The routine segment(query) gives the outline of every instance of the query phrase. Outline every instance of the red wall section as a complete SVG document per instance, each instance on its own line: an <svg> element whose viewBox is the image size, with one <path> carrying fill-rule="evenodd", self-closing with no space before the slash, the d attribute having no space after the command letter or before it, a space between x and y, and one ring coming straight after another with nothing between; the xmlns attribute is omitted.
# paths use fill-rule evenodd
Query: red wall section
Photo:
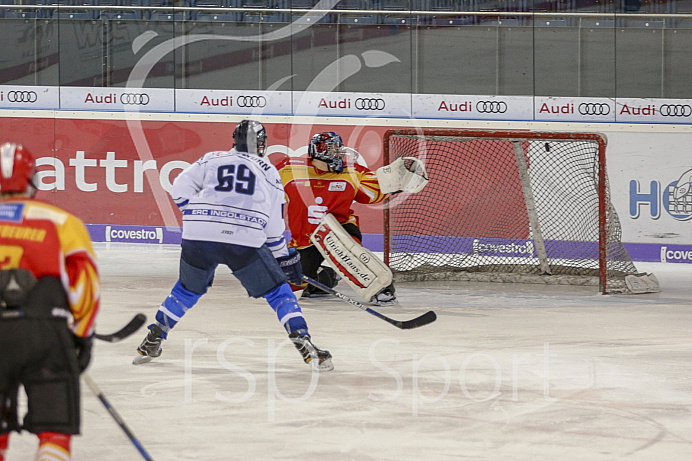
<svg viewBox="0 0 692 461"><path fill-rule="evenodd" d="M180 225L179 214L162 185L167 181L172 182L182 166L170 162L193 162L208 151L229 149L232 145L232 132L237 122L139 121L79 118L70 119L54 118L18 118L0 118L0 140L24 144L43 165L39 166L42 188L53 188L39 191L38 198L53 203L74 213L89 224L141 225L146 226ZM358 149L370 168L382 166L382 140L384 132L391 127L379 126L335 126L303 124L265 123L268 134L270 158L275 164L284 156L298 150L304 152L312 134L323 131L337 131L348 146ZM365 233L382 233L381 205L368 206L354 205ZM161 169L172 168L166 177L160 178ZM152 160L156 162L156 169L144 170L143 165L153 165ZM44 163L55 157L58 167Z"/></svg>

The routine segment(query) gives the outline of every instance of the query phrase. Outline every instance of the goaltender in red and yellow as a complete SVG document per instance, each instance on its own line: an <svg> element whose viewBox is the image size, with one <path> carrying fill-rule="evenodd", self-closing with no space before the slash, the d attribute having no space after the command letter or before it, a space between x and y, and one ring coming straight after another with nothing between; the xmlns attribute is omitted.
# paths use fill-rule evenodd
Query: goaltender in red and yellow
<svg viewBox="0 0 692 461"><path fill-rule="evenodd" d="M286 214L292 237L289 246L296 248L301 256L303 274L331 288L335 286L342 276L365 301L381 304L396 302L395 292L389 269L375 257L372 261L378 264L367 267L349 268L342 265L323 242L328 239L338 244L338 252L346 252L352 261L371 259L369 250L362 247L362 236L358 218L352 209L353 203L374 204L382 201L395 191L419 192L428 181L421 161L410 158L408 166L400 159L375 171L356 163L357 152L344 146L340 135L334 132L324 132L313 135L308 148L309 156L286 159L278 165L286 196L287 205ZM302 285L294 290L305 289L303 297L324 294L318 288ZM369 258L357 258L363 253L367 253ZM322 264L327 257L331 267ZM360 275L367 279L366 283L359 279ZM377 281L368 286L369 281Z"/></svg>

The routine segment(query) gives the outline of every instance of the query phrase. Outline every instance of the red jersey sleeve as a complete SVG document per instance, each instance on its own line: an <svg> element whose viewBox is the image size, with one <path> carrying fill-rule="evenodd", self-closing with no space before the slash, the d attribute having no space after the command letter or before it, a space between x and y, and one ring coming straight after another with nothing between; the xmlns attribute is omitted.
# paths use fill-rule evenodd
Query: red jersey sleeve
<svg viewBox="0 0 692 461"><path fill-rule="evenodd" d="M355 197L355 202L367 204L382 202L388 195L382 192L375 172L368 169L360 165L356 165L355 168L359 178L357 191Z"/></svg>

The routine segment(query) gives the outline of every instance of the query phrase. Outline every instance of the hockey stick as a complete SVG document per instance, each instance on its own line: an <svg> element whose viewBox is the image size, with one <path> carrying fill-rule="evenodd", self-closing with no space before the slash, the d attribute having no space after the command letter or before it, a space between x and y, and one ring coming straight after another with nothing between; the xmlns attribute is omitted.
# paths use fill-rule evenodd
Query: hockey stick
<svg viewBox="0 0 692 461"><path fill-rule="evenodd" d="M435 321L437 317L434 311L429 311L422 315L413 319L405 321L398 321L390 318L374 310L351 298L307 276L303 276L303 280L320 289L329 293L350 304L375 316L401 329L412 329L426 325Z"/></svg>
<svg viewBox="0 0 692 461"><path fill-rule="evenodd" d="M113 408L100 389L90 376L86 373L82 373L82 377L90 389L101 402L116 422L125 433L130 440L140 453L145 460L149 461L153 461L153 459L147 452L139 441L128 427L115 409Z"/></svg>
<svg viewBox="0 0 692 461"><path fill-rule="evenodd" d="M93 336L97 339L104 341L113 343L120 341L136 332L146 321L146 316L140 312L139 314L135 315L131 321L118 331L111 334L99 334L97 333Z"/></svg>
<svg viewBox="0 0 692 461"><path fill-rule="evenodd" d="M146 316L140 312L122 328L114 333L108 334L101 334L95 333L93 338L108 342L114 343L126 338L136 332L146 321ZM20 318L25 317L25 313L20 310L11 310L9 311L0 311L0 319Z"/></svg>

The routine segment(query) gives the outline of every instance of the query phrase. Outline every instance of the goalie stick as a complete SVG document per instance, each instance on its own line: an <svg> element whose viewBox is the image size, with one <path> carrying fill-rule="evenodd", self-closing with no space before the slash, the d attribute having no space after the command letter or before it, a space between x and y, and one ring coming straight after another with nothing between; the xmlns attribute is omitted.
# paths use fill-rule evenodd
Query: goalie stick
<svg viewBox="0 0 692 461"><path fill-rule="evenodd" d="M303 280L312 285L335 296L344 301L381 319L391 324L400 329L411 329L423 326L431 323L435 321L437 317L434 311L429 311L422 315L413 319L405 321L398 321L390 318L374 310L351 298L307 276L303 276Z"/></svg>
<svg viewBox="0 0 692 461"><path fill-rule="evenodd" d="M97 333L93 336L97 339L108 342L114 343L122 340L136 332L146 321L146 316L141 313L135 315L131 321L118 331L111 334L99 334Z"/></svg>
<svg viewBox="0 0 692 461"><path fill-rule="evenodd" d="M147 452L139 441L135 436L115 409L106 398L103 393L91 377L86 372L81 375L85 382L93 393L101 402L115 421L120 427L146 461L153 461L153 459Z"/></svg>

